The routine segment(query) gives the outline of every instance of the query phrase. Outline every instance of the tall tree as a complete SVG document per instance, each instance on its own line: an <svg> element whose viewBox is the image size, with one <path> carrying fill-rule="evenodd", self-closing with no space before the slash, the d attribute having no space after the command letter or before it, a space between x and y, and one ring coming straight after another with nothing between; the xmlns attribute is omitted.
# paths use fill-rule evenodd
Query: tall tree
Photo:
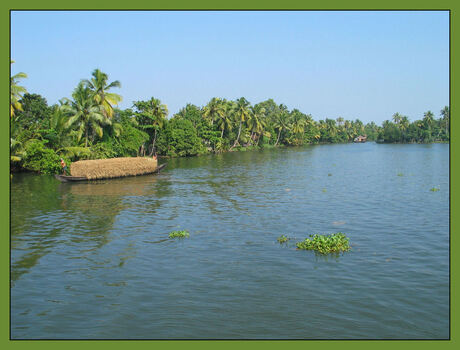
<svg viewBox="0 0 460 350"><path fill-rule="evenodd" d="M449 134L449 130L450 112L450 108L447 106L446 106L441 110L440 115L441 113L443 123L445 128L445 133L447 137Z"/></svg>
<svg viewBox="0 0 460 350"><path fill-rule="evenodd" d="M14 117L16 111L22 111L22 106L20 102L19 102L22 97L27 91L23 86L18 85L20 79L27 78L27 74L23 73L24 72L20 72L10 77L10 118ZM11 61L11 64L15 62Z"/></svg>
<svg viewBox="0 0 460 350"><path fill-rule="evenodd" d="M281 104L279 107L279 113L275 113L274 128L276 130L278 130L277 139L274 146L277 146L280 140L281 135L284 130L289 130L289 113L287 108L285 105Z"/></svg>
<svg viewBox="0 0 460 350"><path fill-rule="evenodd" d="M329 142L335 142L338 129L335 120L330 118L326 118L325 121L325 126L327 138L328 143Z"/></svg>
<svg viewBox="0 0 460 350"><path fill-rule="evenodd" d="M399 124L401 120L402 116L398 112L396 113L392 116L392 118L395 124Z"/></svg>
<svg viewBox="0 0 460 350"><path fill-rule="evenodd" d="M248 126L251 132L251 136L250 138L252 144L254 138L256 134L257 136L257 145L261 136L266 125L265 118L265 108L260 105L256 105L253 107L251 107L251 113L252 117L248 121Z"/></svg>
<svg viewBox="0 0 460 350"><path fill-rule="evenodd" d="M212 126L217 120L225 118L224 117L225 113L225 108L223 100L219 98L215 97L213 97L203 109L203 116Z"/></svg>
<svg viewBox="0 0 460 350"><path fill-rule="evenodd" d="M409 120L407 116L402 116L399 122L399 129L400 129L402 133L401 134L402 140L404 141L406 137L406 131L408 128L410 124Z"/></svg>
<svg viewBox="0 0 460 350"><path fill-rule="evenodd" d="M103 135L103 126L111 124L110 119L105 116L100 106L95 103L93 94L89 87L82 82L80 82L74 91L72 95L73 100L64 103L61 107L64 112L68 113L70 117L65 125L65 128L76 127L77 134L77 141L79 141L84 134L85 140L85 147L88 147L90 137L94 140L95 134L101 138Z"/></svg>
<svg viewBox="0 0 460 350"><path fill-rule="evenodd" d="M237 138L236 139L230 150L234 148L239 143L239 139L241 134L242 124L251 117L250 104L244 97L242 97L238 99L237 98L234 113L235 120L239 123L238 132Z"/></svg>
<svg viewBox="0 0 460 350"><path fill-rule="evenodd" d="M434 114L430 111L428 111L424 113L424 116L423 121L427 128L428 128L433 124L434 120Z"/></svg>
<svg viewBox="0 0 460 350"><path fill-rule="evenodd" d="M122 100L121 96L115 93L108 92L111 88L118 87L122 87L118 80L108 83L108 75L100 70L96 68L92 73L92 78L89 80L82 80L90 89L93 93L93 97L96 103L101 106L103 111L104 115L111 118L114 111L113 106L118 104Z"/></svg>
<svg viewBox="0 0 460 350"><path fill-rule="evenodd" d="M297 109L295 109L291 112L290 119L290 129L292 133L296 135L296 139L299 141L305 130L306 122L306 116L301 112Z"/></svg>
<svg viewBox="0 0 460 350"><path fill-rule="evenodd" d="M153 129L153 134L152 139L151 150L149 155L152 156L155 151L155 145L157 138L158 132L163 126L165 122L166 118L168 114L168 110L166 104L162 104L160 100L152 97L149 101L140 101L134 102L134 106L135 106L137 110L136 117L138 121L140 126L144 129L149 130Z"/></svg>
<svg viewBox="0 0 460 350"><path fill-rule="evenodd" d="M223 139L224 131L227 130L232 130L232 121L231 116L229 113L225 112L223 114L219 113L218 116L217 122L216 122L218 126L221 131L221 135L220 136L221 140Z"/></svg>

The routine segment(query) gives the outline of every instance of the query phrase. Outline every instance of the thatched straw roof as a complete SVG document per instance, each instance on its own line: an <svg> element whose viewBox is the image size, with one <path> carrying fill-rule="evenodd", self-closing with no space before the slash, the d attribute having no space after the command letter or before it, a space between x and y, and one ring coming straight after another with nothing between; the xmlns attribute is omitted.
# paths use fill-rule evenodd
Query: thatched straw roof
<svg viewBox="0 0 460 350"><path fill-rule="evenodd" d="M93 160L83 160L72 163L70 167L71 176L83 176L89 179L95 179L112 178L146 174L154 172L158 165L157 161L152 158L142 157L130 157L126 158L117 158Z"/></svg>

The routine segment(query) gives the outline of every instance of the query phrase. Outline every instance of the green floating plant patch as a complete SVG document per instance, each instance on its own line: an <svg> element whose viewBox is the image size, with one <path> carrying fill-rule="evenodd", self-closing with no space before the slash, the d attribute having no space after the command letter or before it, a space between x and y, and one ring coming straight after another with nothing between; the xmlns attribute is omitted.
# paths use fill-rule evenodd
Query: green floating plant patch
<svg viewBox="0 0 460 350"><path fill-rule="evenodd" d="M189 237L189 232L185 230L181 231L173 231L169 233L168 237L171 238L182 238Z"/></svg>
<svg viewBox="0 0 460 350"><path fill-rule="evenodd" d="M296 248L303 250L313 250L323 254L335 253L342 252L350 250L349 240L344 233L338 232L340 233L325 235L320 235L318 234L310 235L311 239L307 238L303 241L296 243Z"/></svg>
<svg viewBox="0 0 460 350"><path fill-rule="evenodd" d="M435 192L441 190L439 188L435 187L434 187L430 189L430 191Z"/></svg>
<svg viewBox="0 0 460 350"><path fill-rule="evenodd" d="M280 244L285 243L290 239L287 236L283 235L281 236L276 240L280 243Z"/></svg>

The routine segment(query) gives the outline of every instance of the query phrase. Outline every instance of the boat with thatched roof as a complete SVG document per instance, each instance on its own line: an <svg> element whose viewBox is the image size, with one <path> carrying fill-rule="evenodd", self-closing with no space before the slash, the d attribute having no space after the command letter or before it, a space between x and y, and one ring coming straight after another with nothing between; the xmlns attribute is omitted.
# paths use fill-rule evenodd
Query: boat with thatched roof
<svg viewBox="0 0 460 350"><path fill-rule="evenodd" d="M157 173L166 166L166 163L159 166L156 159L148 157L125 157L123 158L100 159L94 160L82 160L72 163L70 167L70 176L64 175L54 175L58 180L63 182L96 180L135 176Z"/></svg>
<svg viewBox="0 0 460 350"><path fill-rule="evenodd" d="M355 143L363 143L367 141L367 136L365 135L363 136L361 135L357 137L354 140Z"/></svg>

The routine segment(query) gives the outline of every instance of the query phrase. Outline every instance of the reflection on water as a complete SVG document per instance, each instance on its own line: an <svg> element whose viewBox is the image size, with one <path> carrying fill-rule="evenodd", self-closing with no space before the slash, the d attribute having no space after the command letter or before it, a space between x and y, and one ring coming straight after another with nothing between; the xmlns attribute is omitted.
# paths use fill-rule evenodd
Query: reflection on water
<svg viewBox="0 0 460 350"><path fill-rule="evenodd" d="M38 338L241 339L346 339L407 338L436 339L448 337L449 317L448 145L381 145L369 144L329 145L224 154L194 158L171 159L163 174L85 183L60 183L51 176L14 174L11 191L11 325L13 338ZM353 248L349 253L327 256L296 250L295 243L314 233L331 233L340 231L346 233ZM179 240L168 239L168 232L187 228L191 238ZM281 246L276 240L283 233L292 239ZM436 185L441 191L428 191Z"/></svg>
<svg viewBox="0 0 460 350"><path fill-rule="evenodd" d="M60 245L64 235L71 245L84 245L84 249L76 252L90 252L100 248L111 240L109 234L116 217L121 211L130 207L130 203L124 198L131 196L155 196L155 187L156 177L150 176L131 177L124 179L114 179L110 181L96 181L85 183L61 183L51 177L22 174L15 174L14 179L18 193L26 193L28 198L32 202L32 211L42 211L41 215L29 216L27 212L17 213L18 220L12 220L12 232L18 234L22 225L34 229L28 236L16 235L12 236L12 247L15 258L12 264L12 279L13 283L23 274L36 265L40 258ZM12 198L12 207L19 208L24 206L24 198L15 194ZM124 254L120 261L119 266L123 265L125 260L131 254ZM42 182L43 187L39 186L37 182ZM70 258L82 258L79 256ZM47 200L52 198L51 203Z"/></svg>
<svg viewBox="0 0 460 350"><path fill-rule="evenodd" d="M157 180L157 176L142 176L122 178L118 178L110 180L101 180L88 182L64 183L60 183L59 190L64 193L69 193L73 195L92 196L144 196L155 195L155 185Z"/></svg>

